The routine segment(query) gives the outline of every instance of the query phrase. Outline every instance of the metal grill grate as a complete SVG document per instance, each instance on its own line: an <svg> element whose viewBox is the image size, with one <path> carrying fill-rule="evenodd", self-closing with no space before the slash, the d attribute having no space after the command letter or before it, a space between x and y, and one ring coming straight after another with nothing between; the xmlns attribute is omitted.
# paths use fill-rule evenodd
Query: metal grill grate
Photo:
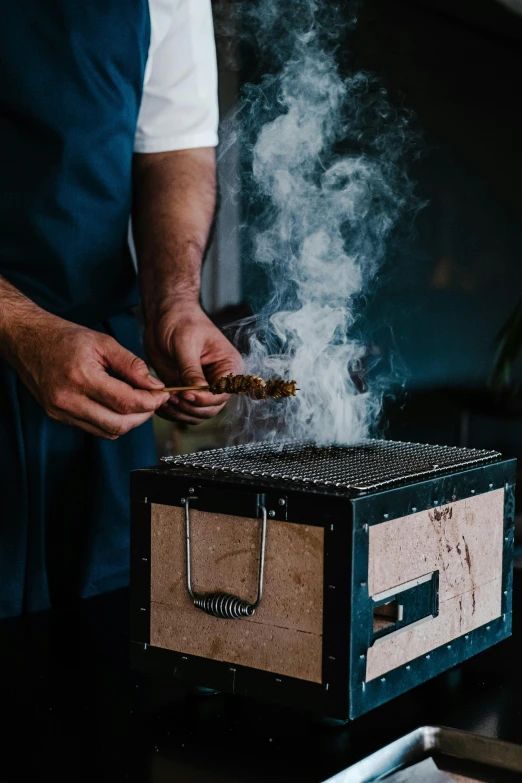
<svg viewBox="0 0 522 783"><path fill-rule="evenodd" d="M379 440L370 440L349 446L318 446L300 443L289 443L278 445L263 443L224 448L165 458L163 461L176 466L248 476L283 481L291 484L312 485L362 491L375 490L398 484L407 480L432 477L452 469L469 467L501 458L500 452L443 446L438 446Z"/></svg>

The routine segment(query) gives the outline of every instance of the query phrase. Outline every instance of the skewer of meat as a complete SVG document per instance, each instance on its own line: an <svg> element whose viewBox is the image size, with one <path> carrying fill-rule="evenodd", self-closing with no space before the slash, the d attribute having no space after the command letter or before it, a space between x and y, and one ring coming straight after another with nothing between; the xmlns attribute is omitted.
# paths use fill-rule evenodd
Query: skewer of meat
<svg viewBox="0 0 522 783"><path fill-rule="evenodd" d="M269 398L280 399L287 398L297 395L296 381L286 381L280 378L275 378L265 381L257 376L251 375L234 375L230 374L208 385L202 386L185 386L165 387L162 391L172 392L193 391L208 391L215 395L224 394L232 394L245 395L255 399L265 399Z"/></svg>

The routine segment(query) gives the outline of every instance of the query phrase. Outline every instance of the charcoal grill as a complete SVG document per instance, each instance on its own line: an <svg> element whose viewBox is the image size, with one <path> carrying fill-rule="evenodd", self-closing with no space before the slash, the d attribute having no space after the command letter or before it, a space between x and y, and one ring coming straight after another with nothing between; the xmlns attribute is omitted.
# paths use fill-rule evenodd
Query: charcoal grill
<svg viewBox="0 0 522 783"><path fill-rule="evenodd" d="M207 451L165 459L164 464L132 473L132 659L137 668L171 674L196 684L304 707L338 719L354 718L507 637L511 631L511 596L515 462L494 451L372 440L349 446L319 446L304 443L254 444Z"/></svg>

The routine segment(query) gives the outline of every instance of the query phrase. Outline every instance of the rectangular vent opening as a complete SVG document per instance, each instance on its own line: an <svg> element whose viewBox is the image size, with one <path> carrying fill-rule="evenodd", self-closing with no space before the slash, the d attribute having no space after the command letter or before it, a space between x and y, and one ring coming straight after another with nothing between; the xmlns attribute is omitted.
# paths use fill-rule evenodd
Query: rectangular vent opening
<svg viewBox="0 0 522 783"><path fill-rule="evenodd" d="M373 614L373 633L376 634L393 627L396 623L402 619L402 610L403 608L396 599L391 601L374 607Z"/></svg>

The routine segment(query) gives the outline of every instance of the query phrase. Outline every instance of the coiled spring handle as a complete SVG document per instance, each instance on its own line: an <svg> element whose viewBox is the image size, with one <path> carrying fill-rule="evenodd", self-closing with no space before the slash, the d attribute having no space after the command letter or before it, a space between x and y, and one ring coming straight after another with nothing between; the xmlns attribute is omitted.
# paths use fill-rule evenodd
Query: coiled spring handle
<svg viewBox="0 0 522 783"><path fill-rule="evenodd" d="M190 527L190 502L198 499L194 494L181 499L185 509L186 549L187 586L188 592L194 603L195 607L214 617L222 619L236 619L253 616L262 599L266 542L267 514L266 507L262 505L258 506L262 516L259 575L258 574L258 593L256 601L252 603L233 595L222 592L203 594L194 593L191 581L191 550Z"/></svg>

